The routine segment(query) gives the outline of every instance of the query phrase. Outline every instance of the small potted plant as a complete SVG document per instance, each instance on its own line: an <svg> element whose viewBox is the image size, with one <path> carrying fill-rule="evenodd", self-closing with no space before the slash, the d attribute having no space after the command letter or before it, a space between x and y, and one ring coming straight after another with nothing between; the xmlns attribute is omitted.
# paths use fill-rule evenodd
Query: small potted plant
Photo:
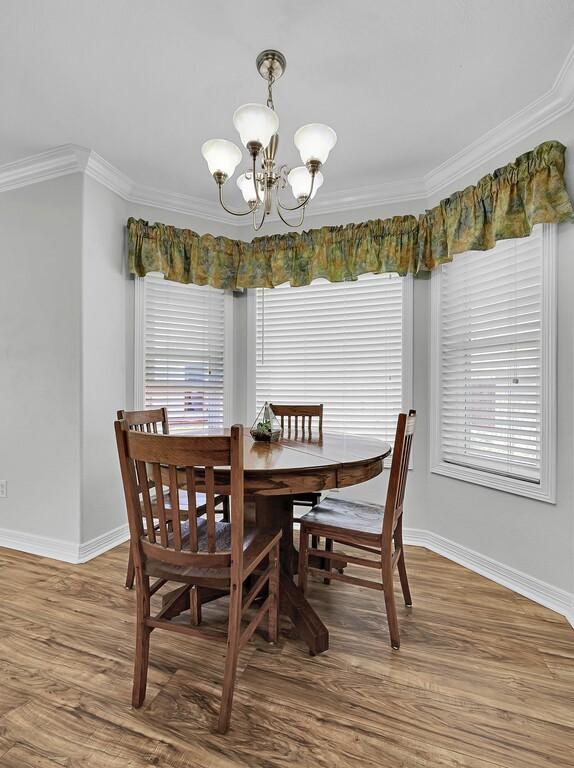
<svg viewBox="0 0 574 768"><path fill-rule="evenodd" d="M268 402L265 402L264 406L260 410L255 421L250 430L250 433L254 440L266 442L275 442L280 438L281 430L279 423Z"/></svg>

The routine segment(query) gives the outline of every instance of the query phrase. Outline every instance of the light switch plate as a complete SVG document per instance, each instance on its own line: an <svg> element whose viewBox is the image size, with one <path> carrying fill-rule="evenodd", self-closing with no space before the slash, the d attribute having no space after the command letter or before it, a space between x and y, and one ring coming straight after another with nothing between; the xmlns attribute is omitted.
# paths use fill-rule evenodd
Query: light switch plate
<svg viewBox="0 0 574 768"><path fill-rule="evenodd" d="M7 481L5 480L0 480L0 498L6 498L7 496Z"/></svg>

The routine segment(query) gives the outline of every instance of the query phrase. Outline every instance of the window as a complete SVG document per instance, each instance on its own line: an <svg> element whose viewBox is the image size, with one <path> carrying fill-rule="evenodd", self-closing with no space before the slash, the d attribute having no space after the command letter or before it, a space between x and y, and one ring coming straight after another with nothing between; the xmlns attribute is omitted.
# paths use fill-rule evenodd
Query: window
<svg viewBox="0 0 574 768"><path fill-rule="evenodd" d="M492 251L463 253L433 273L431 296L432 326L431 359L431 466L433 472L548 501L554 502L556 297L555 272L555 229L553 225L538 225L529 238L501 241Z"/></svg>
<svg viewBox="0 0 574 768"><path fill-rule="evenodd" d="M258 409L265 400L286 403L325 403L325 430L374 436L392 442L398 413L410 405L412 279L386 274L382 275L366 274L353 282L331 283L319 279L308 286L292 288L287 285L272 289L258 289L256 299L256 398Z"/></svg>
<svg viewBox="0 0 574 768"><path fill-rule="evenodd" d="M227 306L230 299L223 291L190 284L186 285L164 280L163 275L151 273L144 278L136 278L136 383L135 392L136 406L149 409L167 406L171 431L186 430L205 431L209 428L222 428L225 422L226 401L224 384L226 342L225 333Z"/></svg>

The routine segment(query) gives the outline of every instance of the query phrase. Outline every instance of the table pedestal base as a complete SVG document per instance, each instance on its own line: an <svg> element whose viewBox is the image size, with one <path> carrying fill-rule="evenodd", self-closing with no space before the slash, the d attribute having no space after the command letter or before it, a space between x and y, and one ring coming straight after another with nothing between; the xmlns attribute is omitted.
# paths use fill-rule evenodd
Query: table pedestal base
<svg viewBox="0 0 574 768"><path fill-rule="evenodd" d="M320 654L329 648L329 636L327 628L293 581L293 577L297 569L297 552L293 544L293 501L290 495L266 496L255 496L254 508L255 522L258 528L276 530L281 529L280 555L282 572L280 587L280 612L291 620L301 637L305 641L312 655ZM252 514L252 503L246 503L246 517Z"/></svg>
<svg viewBox="0 0 574 768"><path fill-rule="evenodd" d="M294 625L300 636L307 644L312 655L320 654L329 648L329 635L326 627L294 582L293 578L297 568L297 552L293 544L293 504L291 496L256 496L254 502L246 502L245 516L246 524L252 523L263 529L282 530L280 546L281 572L280 591L280 613L287 616ZM218 598L227 593L222 591L203 587L197 587L197 611L200 615L202 605ZM189 589L175 600L164 618L172 618L190 608L190 594ZM164 607L173 597L173 591L162 596Z"/></svg>

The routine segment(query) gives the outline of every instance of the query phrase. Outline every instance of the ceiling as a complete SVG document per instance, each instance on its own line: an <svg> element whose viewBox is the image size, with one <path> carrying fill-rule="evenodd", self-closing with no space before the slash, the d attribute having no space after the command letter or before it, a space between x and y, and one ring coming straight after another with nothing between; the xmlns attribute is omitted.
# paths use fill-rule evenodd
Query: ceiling
<svg viewBox="0 0 574 768"><path fill-rule="evenodd" d="M287 72L275 87L275 104L280 120L280 160L294 166L299 161L292 139L295 129L307 122L326 122L336 130L339 140L324 169L324 191L351 190L378 183L420 177L550 89L574 41L574 2L567 0L329 0L270 0L265 4L218 0L203 3L181 0L0 0L3 38L0 50L0 165L70 142L91 148L138 183L150 187L212 200L216 190L199 149L206 138L227 138L239 143L232 124L233 109L248 101L265 102L267 88L255 69L255 55L265 47L276 47L287 56ZM231 199L241 200L234 183L228 190Z"/></svg>

